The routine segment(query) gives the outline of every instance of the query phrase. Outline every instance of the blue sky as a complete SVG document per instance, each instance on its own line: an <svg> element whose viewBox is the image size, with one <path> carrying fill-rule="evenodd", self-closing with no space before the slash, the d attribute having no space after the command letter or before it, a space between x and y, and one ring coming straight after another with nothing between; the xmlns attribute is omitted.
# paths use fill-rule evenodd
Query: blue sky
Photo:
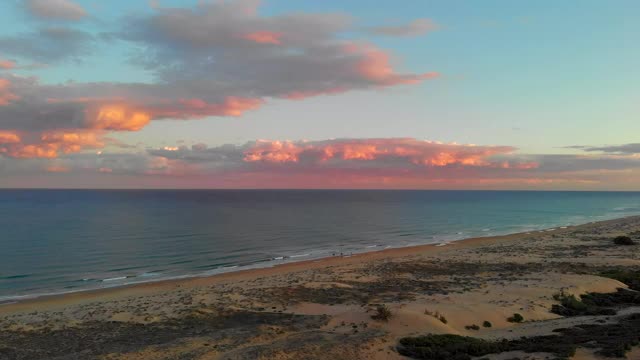
<svg viewBox="0 0 640 360"><path fill-rule="evenodd" d="M411 82L386 79L376 84L364 84L360 78L357 84L332 94L312 96L294 101L275 93L259 95L263 102L238 116L199 116L152 114L150 123L134 131L106 127L109 138L142 150L152 148L190 146L200 143L215 147L226 144L240 145L259 139L300 141L305 140L320 141L339 138L414 138L449 143L510 146L526 156L571 154L583 156L584 149L575 146L594 147L635 143L640 129L638 118L640 48L637 44L640 25L636 20L640 5L637 1L528 1L402 1L311 1L266 0L261 2L254 16L264 23L289 29L290 16L314 14L342 14L350 19L349 25L331 32L331 42L335 45L348 42L368 44L388 56L395 73L413 76L431 72L440 74L436 78ZM91 48L75 57L36 68L12 68L13 75L36 77L41 86L74 83L138 83L171 85L166 78L167 66L136 64L134 55L159 56L156 50L181 64L187 64L204 51L190 42L185 55L171 33L162 38L142 32L155 25L147 21L167 19L174 7L188 11L197 8L198 1L160 0L156 4L145 0L131 1L59 0L65 6L72 2L87 13L80 19L70 20L35 12L30 1L14 0L0 3L0 31L6 39L52 26L78 30L95 37ZM437 29L410 36L390 36L370 30L379 27L403 27L418 19L427 19L437 25ZM0 57L22 65L40 62L5 47L0 39ZM237 50L217 43L209 50L217 56ZM245 79L240 72L244 95L255 93L244 83L254 81L256 89L263 86L257 80ZM132 39L122 32L137 31L140 26L140 38ZM309 38L317 46L325 46L325 38ZM226 73L223 67L219 76L210 78L217 83ZM235 83L232 67L227 82ZM327 83L338 83L342 81L337 75ZM215 2L207 11L220 11ZM212 16L211 29L220 29ZM236 29L232 19L225 27ZM319 54L317 66L324 66ZM212 98L205 100L211 105L217 100ZM135 105L147 109L151 104ZM367 49L361 56L371 56Z"/></svg>

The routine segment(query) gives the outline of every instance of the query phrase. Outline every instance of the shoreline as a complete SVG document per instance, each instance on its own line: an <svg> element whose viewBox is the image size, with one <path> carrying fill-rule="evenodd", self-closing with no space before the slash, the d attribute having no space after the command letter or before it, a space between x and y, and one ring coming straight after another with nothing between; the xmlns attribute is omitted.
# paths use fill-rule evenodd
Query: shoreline
<svg viewBox="0 0 640 360"><path fill-rule="evenodd" d="M34 295L26 295L21 299L9 299L0 303L0 314L23 310L27 310L31 306L37 306L43 304L52 304L73 303L89 301L98 301L102 298L106 299L119 296L126 296L130 293L135 294L146 294L163 289L173 289L184 286L194 286L219 283L238 279L245 280L249 278L280 275L298 271L315 269L341 265L347 265L355 262L368 261L408 256L423 253L435 254L446 250L471 248L484 245L515 241L536 234L557 234L574 230L585 227L602 225L612 222L636 218L640 215L632 215L622 217L596 221L575 225L570 225L499 235L479 237L473 237L436 243L377 249L355 253L345 256L331 256L287 262L269 266L240 269L208 275L186 275L175 278L159 279L100 288L86 289L50 294Z"/></svg>
<svg viewBox="0 0 640 360"><path fill-rule="evenodd" d="M262 359L285 360L303 358L313 360L344 359L403 360L408 349L404 340L424 336L455 336L510 345L485 358L491 360L518 359L541 360L557 357L575 360L607 360L625 355L630 359L640 358L640 338L628 335L640 332L640 215L576 225L497 236L471 238L440 246L434 244L381 250L348 256L300 261L267 268L251 269L204 277L162 281L31 299L0 307L0 358L20 360L43 359L62 359L163 360L167 358L237 360ZM625 245L613 240L626 235L634 244ZM557 336L550 344L547 340L549 335ZM577 357L565 356L575 350Z"/></svg>

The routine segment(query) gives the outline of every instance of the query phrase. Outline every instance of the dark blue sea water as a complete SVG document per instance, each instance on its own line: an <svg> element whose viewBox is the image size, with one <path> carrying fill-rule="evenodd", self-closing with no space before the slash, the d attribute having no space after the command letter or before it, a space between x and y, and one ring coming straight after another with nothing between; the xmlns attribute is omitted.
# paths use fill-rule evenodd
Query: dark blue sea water
<svg viewBox="0 0 640 360"><path fill-rule="evenodd" d="M406 191L285 191L274 190L220 191L215 190L177 191L10 190L0 190L0 302L21 297L113 286L185 276L205 275L251 267L264 267L286 262L420 244L435 243L471 237L495 235L577 224L623 216L640 214L640 193L624 192Z"/></svg>

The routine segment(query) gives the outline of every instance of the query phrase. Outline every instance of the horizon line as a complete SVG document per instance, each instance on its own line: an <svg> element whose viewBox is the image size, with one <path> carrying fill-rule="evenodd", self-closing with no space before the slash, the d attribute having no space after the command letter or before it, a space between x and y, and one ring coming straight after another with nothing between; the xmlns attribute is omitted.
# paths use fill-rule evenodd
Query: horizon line
<svg viewBox="0 0 640 360"><path fill-rule="evenodd" d="M29 188L9 187L0 187L0 191L31 190L54 191L59 191L63 190L70 191L435 191L451 191L480 192L484 191L503 192L622 192L640 192L640 190L588 190L566 189L422 189L418 188L412 189L376 188L132 188L63 188L61 187L57 188L33 187Z"/></svg>

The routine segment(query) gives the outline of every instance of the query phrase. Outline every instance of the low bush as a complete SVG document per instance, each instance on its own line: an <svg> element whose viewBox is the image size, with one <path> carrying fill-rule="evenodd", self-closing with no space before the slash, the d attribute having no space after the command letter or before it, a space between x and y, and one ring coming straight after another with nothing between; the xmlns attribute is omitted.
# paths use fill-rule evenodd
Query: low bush
<svg viewBox="0 0 640 360"><path fill-rule="evenodd" d="M476 331L480 329L480 327L478 325L474 324L470 325L465 326L465 329L470 330L474 330Z"/></svg>
<svg viewBox="0 0 640 360"><path fill-rule="evenodd" d="M491 328L492 327L492 323L488 321L484 321L483 323L483 327L487 328Z"/></svg>
<svg viewBox="0 0 640 360"><path fill-rule="evenodd" d="M520 323L524 321L524 317L520 314L518 313L514 313L512 317L507 318L507 321L513 323Z"/></svg>
<svg viewBox="0 0 640 360"><path fill-rule="evenodd" d="M402 355L419 359L442 360L467 360L473 357L502 352L508 350L508 342L504 341L493 342L475 338L449 334L441 334L416 337L401 338L398 348L398 352Z"/></svg>
<svg viewBox="0 0 640 360"><path fill-rule="evenodd" d="M619 245L635 245L636 243L628 236L618 236L613 239L614 244Z"/></svg>
<svg viewBox="0 0 640 360"><path fill-rule="evenodd" d="M371 317L372 319L382 321L387 321L392 317L392 313L390 309L385 305L378 305L375 312Z"/></svg>
<svg viewBox="0 0 640 360"><path fill-rule="evenodd" d="M427 315L431 316L437 319L443 323L443 324L447 324L448 322L444 315L443 315L437 311L434 312L427 309L425 309L424 314Z"/></svg>
<svg viewBox="0 0 640 360"><path fill-rule="evenodd" d="M491 341L470 337L448 334L401 338L397 349L400 354L418 359L439 360L470 360L477 357L510 351L539 352L547 352L555 354L563 358L568 358L575 353L576 346L572 343L559 342L560 336L544 336L511 340L504 340Z"/></svg>

